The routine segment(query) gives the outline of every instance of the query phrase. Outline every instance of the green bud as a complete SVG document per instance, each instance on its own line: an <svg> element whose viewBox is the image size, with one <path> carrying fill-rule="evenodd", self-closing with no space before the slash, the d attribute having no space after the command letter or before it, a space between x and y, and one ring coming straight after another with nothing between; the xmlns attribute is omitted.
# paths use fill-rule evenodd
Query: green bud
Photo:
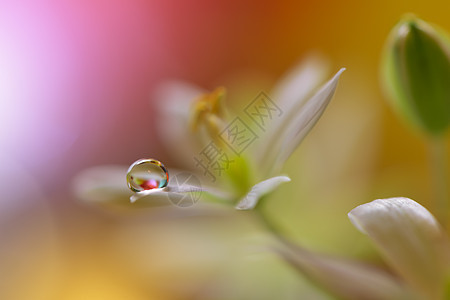
<svg viewBox="0 0 450 300"><path fill-rule="evenodd" d="M437 135L442 134L450 124L450 45L449 40L444 32L419 19L410 16L403 20L393 29L387 42L383 60L383 82L390 97L394 108L407 119L430 134Z"/></svg>

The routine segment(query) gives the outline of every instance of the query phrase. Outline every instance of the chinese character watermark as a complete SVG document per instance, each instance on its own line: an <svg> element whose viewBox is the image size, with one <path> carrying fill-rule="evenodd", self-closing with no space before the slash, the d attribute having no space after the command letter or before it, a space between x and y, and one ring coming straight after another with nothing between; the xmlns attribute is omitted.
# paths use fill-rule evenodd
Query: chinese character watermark
<svg viewBox="0 0 450 300"><path fill-rule="evenodd" d="M227 170L229 167L234 161L229 159L227 153L223 150L213 141L212 141L199 153L199 157L194 157L195 162L196 162L195 166L203 170L203 175L210 177L213 182L217 181L216 180L216 175L221 176L223 171Z"/></svg>
<svg viewBox="0 0 450 300"><path fill-rule="evenodd" d="M254 131L246 124L242 120L240 117L236 117L220 134L219 136L232 151L239 156L242 152L252 144L258 137Z"/></svg>
<svg viewBox="0 0 450 300"><path fill-rule="evenodd" d="M198 202L202 194L202 190L200 180L196 176L191 173L186 172L182 172L177 174L171 178L175 191L172 193L168 193L169 199L173 205L184 208L192 206Z"/></svg>
<svg viewBox="0 0 450 300"><path fill-rule="evenodd" d="M270 99L266 93L260 92L256 98L244 109L244 111L258 127L265 131L268 124L271 121L276 117L280 117L283 113L281 109Z"/></svg>

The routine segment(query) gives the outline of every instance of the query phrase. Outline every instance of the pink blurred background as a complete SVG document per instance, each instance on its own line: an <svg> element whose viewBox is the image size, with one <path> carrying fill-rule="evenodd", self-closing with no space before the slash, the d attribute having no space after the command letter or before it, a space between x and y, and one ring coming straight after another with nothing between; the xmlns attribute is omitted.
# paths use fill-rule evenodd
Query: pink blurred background
<svg viewBox="0 0 450 300"><path fill-rule="evenodd" d="M2 149L24 163L36 177L49 181L67 179L74 171L89 165L110 162L126 162L154 151L160 151L153 139L150 93L155 84L167 78L180 78L211 88L218 80L226 75L248 70L264 73L275 78L310 50L318 50L330 57L336 66L346 66L349 70L346 81L351 77L360 78L362 86L355 87L381 99L378 84L378 61L386 34L404 12L412 12L443 27L449 27L446 2L398 1L381 1L370 3L348 1L316 3L293 1L246 1L238 3L223 1L185 1L181 2L143 1L26 1L18 2L5 0L1 4L2 123L1 142Z"/></svg>
<svg viewBox="0 0 450 300"><path fill-rule="evenodd" d="M243 74L257 73L271 83L304 55L312 51L319 51L332 60L333 71L343 66L347 68L328 114L351 118L339 104L373 107L376 112L376 129L370 149L361 148L360 152L373 151L373 163L368 172L383 183L373 185L367 199L355 199L351 204L369 202L372 195L404 194L425 198L430 195L427 171L425 147L421 136L410 131L390 110L379 88L379 58L387 33L404 13L411 12L450 31L449 1L277 1L137 1L23 1L1 0L0 5L0 161L5 166L0 174L2 194L0 205L2 244L9 244L10 248L0 246L4 270L14 269L6 295L12 295L25 283L34 282L38 278L48 278L48 289L43 291L31 284L35 299L41 299L40 295L54 294L52 279L60 278L56 299L142 299L138 295L127 297L131 290L140 295L143 289L138 283L124 280L128 271L121 270L122 262L112 269L124 271L111 279L109 271L75 270L75 262L99 262L99 269L111 267L110 259L98 260L106 250L100 238L113 234L119 226L114 218L77 204L71 193L71 180L79 171L91 166L105 164L128 164L141 157L156 156L170 163L170 158L159 144L154 130L153 89L164 80L174 78L186 80L210 89ZM156 288L146 294L158 299L184 298ZM76 295L77 282L81 287L92 284L107 291ZM390 170L411 170L422 175L409 179L399 179L396 172ZM89 283L76 281L84 274L91 274ZM26 262L19 266L6 263L20 258ZM388 184L392 177L400 180L397 185ZM323 128L340 127L324 122ZM26 293L14 299L26 299ZM82 245L90 247L92 251L84 250ZM121 291L110 292L114 286Z"/></svg>

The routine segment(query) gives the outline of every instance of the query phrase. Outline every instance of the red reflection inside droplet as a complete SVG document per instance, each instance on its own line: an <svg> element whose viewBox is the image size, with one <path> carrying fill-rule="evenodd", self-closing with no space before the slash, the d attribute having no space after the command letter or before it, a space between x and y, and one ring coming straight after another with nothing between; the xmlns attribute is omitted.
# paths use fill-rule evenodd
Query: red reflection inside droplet
<svg viewBox="0 0 450 300"><path fill-rule="evenodd" d="M157 180L153 179L148 179L150 180L144 181L142 184L138 185L144 189L144 190L148 190L156 188L160 187L159 186L159 184Z"/></svg>

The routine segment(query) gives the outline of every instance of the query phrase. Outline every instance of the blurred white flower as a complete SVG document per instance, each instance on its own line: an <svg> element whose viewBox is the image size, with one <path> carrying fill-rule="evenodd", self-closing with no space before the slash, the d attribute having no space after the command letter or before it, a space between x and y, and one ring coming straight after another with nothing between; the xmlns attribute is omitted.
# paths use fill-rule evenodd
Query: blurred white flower
<svg viewBox="0 0 450 300"><path fill-rule="evenodd" d="M450 271L448 238L432 214L417 202L407 198L390 198L377 200L357 207L349 213L349 218L356 227L373 241L395 274L391 274L360 262L328 257L310 252L281 239L283 247L277 249L278 253L293 266L333 294L345 299L422 299L430 300L449 299L447 288Z"/></svg>
<svg viewBox="0 0 450 300"><path fill-rule="evenodd" d="M236 208L243 210L254 208L260 198L274 190L282 183L290 181L289 177L279 174L286 161L319 119L333 96L340 76L344 69L339 70L333 78L321 86L319 85L324 79L326 64L317 57L312 57L295 68L275 86L273 96L282 113L248 147L242 155L231 152L219 136L232 121L227 116L227 110L223 101L225 90L221 87L209 94L186 83L174 82L167 83L159 89L158 96L160 100L158 131L160 138L173 153L173 157L179 158L192 173L194 168L194 159L208 143L212 142L220 148L221 153L227 153L234 165L218 178L211 181L202 180L201 190L215 199L221 199L228 203L237 200ZM125 182L126 167L112 166L101 166L84 171L75 181L75 190L80 198L91 202L96 201L104 202L130 195ZM169 185L163 189L155 189L136 193L131 198L132 203L137 200L160 204L168 199L182 198L184 193L189 193L200 188L181 188L169 179ZM170 177L172 177L178 172L169 168Z"/></svg>
<svg viewBox="0 0 450 300"><path fill-rule="evenodd" d="M435 218L428 210L413 200L406 198L392 198L377 200L357 207L349 213L349 217L353 224L362 232L368 235L375 244L388 263L393 269L411 288L427 299L443 299L449 273L449 247L448 238Z"/></svg>

